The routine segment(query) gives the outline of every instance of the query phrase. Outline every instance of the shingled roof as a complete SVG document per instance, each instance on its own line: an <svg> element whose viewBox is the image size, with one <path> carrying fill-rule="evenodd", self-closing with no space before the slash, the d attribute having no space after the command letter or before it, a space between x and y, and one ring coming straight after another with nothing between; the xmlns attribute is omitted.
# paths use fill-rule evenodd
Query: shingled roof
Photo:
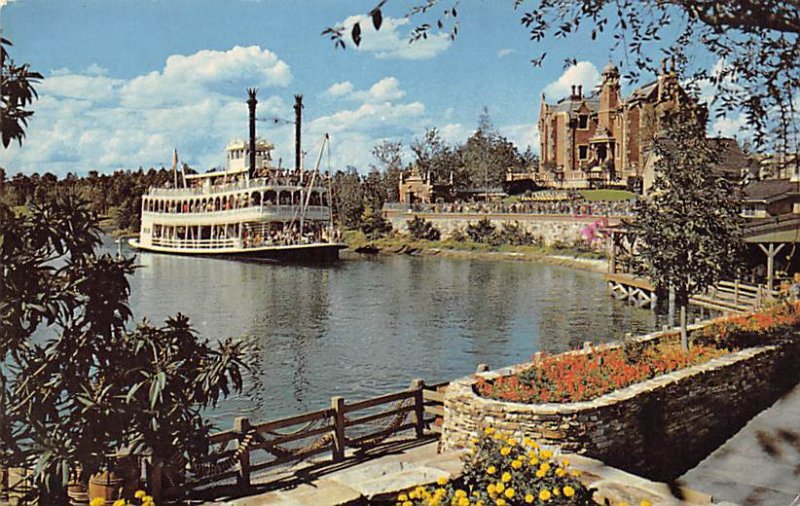
<svg viewBox="0 0 800 506"><path fill-rule="evenodd" d="M798 192L798 184L787 179L769 179L767 180L755 181L747 185L743 188L744 200L749 201L770 202L784 198L793 192Z"/></svg>

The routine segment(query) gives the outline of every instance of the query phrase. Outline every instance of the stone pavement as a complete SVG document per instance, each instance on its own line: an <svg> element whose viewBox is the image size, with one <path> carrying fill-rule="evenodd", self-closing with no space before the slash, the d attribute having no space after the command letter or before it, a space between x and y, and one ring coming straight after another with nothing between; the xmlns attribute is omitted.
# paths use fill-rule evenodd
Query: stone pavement
<svg viewBox="0 0 800 506"><path fill-rule="evenodd" d="M388 453L373 460L366 460L312 479L242 498L216 501L215 503L233 506L351 506L371 504L394 504L398 494L416 486L434 484L439 477L453 478L461 473L463 452L437 453L436 441L409 447L397 452ZM656 505L707 505L712 502L709 495L648 480L605 465L597 460L575 455L566 455L574 468L583 471L581 480L599 490L594 497L601 503L606 499L611 504L638 504L645 499Z"/></svg>
<svg viewBox="0 0 800 506"><path fill-rule="evenodd" d="M697 466L679 478L678 483L711 494L716 500L727 501L741 505L792 506L800 505L800 415L800 383L772 406L755 417L734 436L705 459Z"/></svg>

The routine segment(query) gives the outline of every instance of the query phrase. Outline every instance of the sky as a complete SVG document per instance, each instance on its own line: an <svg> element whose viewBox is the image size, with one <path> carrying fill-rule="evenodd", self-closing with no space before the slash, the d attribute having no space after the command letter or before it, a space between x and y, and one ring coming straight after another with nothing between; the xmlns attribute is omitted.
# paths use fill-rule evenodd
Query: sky
<svg viewBox="0 0 800 506"><path fill-rule="evenodd" d="M401 141L405 147L405 162L411 162L409 144L427 129L435 126L449 143L463 142L475 129L485 106L497 130L524 151L528 145L538 154L537 120L542 92L551 103L567 95L571 84L580 84L588 91L600 81L600 70L611 60L624 65L624 55L612 51L610 36L591 42L587 33L563 40L531 41L510 1L465 0L461 3L459 36L453 41L441 35L410 45L407 38L415 22L404 17L407 2L396 0L386 6L383 28L376 33L366 21L361 47L338 50L321 32L332 24L350 26L376 5L374 0L0 0L0 30L12 41L11 56L18 63L25 62L44 75L24 143L0 151L0 164L9 173L78 173L170 166L174 148L181 161L200 171L223 165L228 141L247 136L246 87L259 88L258 133L276 145L273 157L289 167L293 162L293 94L304 95L303 137L307 168L314 164L324 133L331 135L331 157L323 157L322 170L338 170L352 165L364 173L375 163L370 150L383 140ZM741 126L735 117L709 126L715 132L730 136ZM697 55L696 65L711 68L715 62L710 56ZM545 51L549 54L542 67L536 68L529 62ZM574 58L578 64L565 69L565 58Z"/></svg>

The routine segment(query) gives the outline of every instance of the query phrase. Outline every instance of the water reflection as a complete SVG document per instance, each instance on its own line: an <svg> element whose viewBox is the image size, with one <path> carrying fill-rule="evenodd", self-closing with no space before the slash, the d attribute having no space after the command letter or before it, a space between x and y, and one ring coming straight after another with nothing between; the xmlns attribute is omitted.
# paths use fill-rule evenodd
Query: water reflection
<svg viewBox="0 0 800 506"><path fill-rule="evenodd" d="M331 268L274 265L147 254L139 255L140 267L132 278L131 306L137 318L147 316L156 323L177 311L190 315L199 333L211 339L227 336L254 336L258 344L260 385L246 395L225 402L212 413L221 424L228 425L234 416L245 414L259 421L326 406L333 395L361 398L407 386L414 377L436 382L472 373L479 362L498 367L527 360L537 349L556 352L579 346L586 340L602 341L621 336L625 332L641 332L656 327L654 314L611 300L600 275L540 264L520 262L496 262L398 256L371 260L343 262Z"/></svg>

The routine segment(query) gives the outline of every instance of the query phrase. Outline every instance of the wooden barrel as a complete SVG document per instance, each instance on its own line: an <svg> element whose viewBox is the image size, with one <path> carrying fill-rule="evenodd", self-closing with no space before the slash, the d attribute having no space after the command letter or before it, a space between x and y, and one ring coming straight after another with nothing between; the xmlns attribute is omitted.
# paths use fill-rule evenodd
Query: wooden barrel
<svg viewBox="0 0 800 506"><path fill-rule="evenodd" d="M124 479L116 476L113 472L104 471L91 476L88 489L89 497L90 501L97 498L103 498L107 505L112 505L114 501L121 498L124 483Z"/></svg>

